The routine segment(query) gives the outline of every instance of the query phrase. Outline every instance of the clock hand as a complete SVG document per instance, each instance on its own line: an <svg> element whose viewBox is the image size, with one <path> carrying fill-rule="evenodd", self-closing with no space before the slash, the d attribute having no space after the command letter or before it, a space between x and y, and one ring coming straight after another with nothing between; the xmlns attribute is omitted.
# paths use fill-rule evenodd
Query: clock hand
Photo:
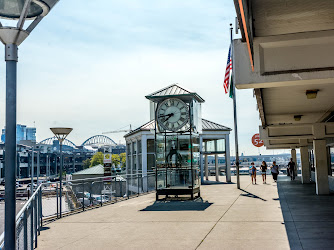
<svg viewBox="0 0 334 250"><path fill-rule="evenodd" d="M171 114L166 114L168 115L161 115L157 116L160 118L162 117L169 116L170 118Z"/></svg>
<svg viewBox="0 0 334 250"><path fill-rule="evenodd" d="M166 122L172 115L173 117L173 113L172 113L170 114L169 114L167 118L166 118L164 122Z"/></svg>

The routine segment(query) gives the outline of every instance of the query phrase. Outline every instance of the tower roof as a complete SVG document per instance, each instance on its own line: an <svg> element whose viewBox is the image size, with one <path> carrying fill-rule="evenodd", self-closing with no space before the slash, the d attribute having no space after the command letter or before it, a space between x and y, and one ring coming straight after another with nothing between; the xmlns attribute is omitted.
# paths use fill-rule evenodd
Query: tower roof
<svg viewBox="0 0 334 250"><path fill-rule="evenodd" d="M162 99L167 97L169 98L173 97L177 97L181 99L188 100L194 99L201 103L203 103L205 100L199 96L196 92L190 91L181 87L177 84L173 84L164 88L145 96L148 99L154 102L158 102Z"/></svg>
<svg viewBox="0 0 334 250"><path fill-rule="evenodd" d="M202 130L205 131L231 131L232 129L228 127L222 125L208 120L202 118ZM152 120L133 130L125 135L123 136L125 137L135 134L141 131L147 131L154 130L155 128L155 120Z"/></svg>

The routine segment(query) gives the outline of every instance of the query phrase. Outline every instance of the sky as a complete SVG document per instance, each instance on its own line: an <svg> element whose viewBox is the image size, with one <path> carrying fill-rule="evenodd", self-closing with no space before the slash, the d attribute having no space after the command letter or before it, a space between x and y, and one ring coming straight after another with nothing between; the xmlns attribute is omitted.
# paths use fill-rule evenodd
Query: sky
<svg viewBox="0 0 334 250"><path fill-rule="evenodd" d="M233 100L224 94L223 82L230 39L229 23L235 23L235 10L232 0L167 0L101 0L95 1L61 0L22 44L19 49L18 80L18 100L17 123L37 127L37 142L53 136L49 128L57 126L73 128L73 132L69 135L68 139L79 145L88 138L106 131L118 130L131 124L135 128L149 121L149 102L144 96L171 84L176 83L185 88L197 92L205 101L202 107L202 118L233 128ZM240 154L277 153L284 151L267 151L263 148L259 149L251 145L251 138L258 130L260 122L253 91L249 90L237 90L239 149ZM0 63L0 128L5 126L5 61ZM124 133L108 134L114 141L124 143ZM234 144L234 135L232 131L230 139L231 143L231 154L235 155ZM4 58L2 49L0 57Z"/></svg>

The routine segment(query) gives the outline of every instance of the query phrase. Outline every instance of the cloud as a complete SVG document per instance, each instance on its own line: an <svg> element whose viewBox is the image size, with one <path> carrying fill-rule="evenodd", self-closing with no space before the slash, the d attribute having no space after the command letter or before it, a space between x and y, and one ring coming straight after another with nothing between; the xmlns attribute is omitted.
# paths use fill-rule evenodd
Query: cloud
<svg viewBox="0 0 334 250"><path fill-rule="evenodd" d="M20 47L18 71L18 122L30 126L36 121L38 141L53 136L49 129L53 126L69 126L75 128L68 139L79 144L92 135L100 134L104 131L116 130L129 124L134 127L142 125L149 120L149 105L144 96L174 82L199 93L206 101L203 107L203 117L233 128L233 117L232 100L224 94L222 84L224 77L228 47L230 43L229 23L234 23L235 13L232 1L170 0L132 0L88 1L68 0L59 2L52 12L47 16ZM258 152L250 143L251 136L258 131L259 120L251 90L238 91L238 108L240 152ZM0 126L4 126L5 84L0 84ZM0 70L0 82L5 83L5 65L3 61ZM109 135L117 142L123 139L123 133ZM233 149L233 133L230 137ZM0 51L1 58L4 52Z"/></svg>

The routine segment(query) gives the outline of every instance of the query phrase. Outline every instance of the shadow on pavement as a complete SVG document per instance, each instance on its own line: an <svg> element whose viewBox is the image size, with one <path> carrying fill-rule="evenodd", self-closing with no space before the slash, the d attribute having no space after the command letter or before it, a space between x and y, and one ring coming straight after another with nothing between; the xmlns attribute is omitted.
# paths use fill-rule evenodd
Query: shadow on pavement
<svg viewBox="0 0 334 250"><path fill-rule="evenodd" d="M278 181L277 185L280 204L283 216L285 226L291 250L308 249L333 249L334 243L334 195L320 196L316 195L315 190L315 184L302 184L298 177L293 182L288 177L282 176Z"/></svg>
<svg viewBox="0 0 334 250"><path fill-rule="evenodd" d="M239 189L245 193L240 194L240 196L244 196L246 197L259 199L263 201L267 201L267 200L260 197L247 191L243 189Z"/></svg>
<svg viewBox="0 0 334 250"><path fill-rule="evenodd" d="M203 201L203 199L202 198L198 198L194 200L174 200L156 201L151 205L139 211L203 211L213 204L207 201Z"/></svg>
<svg viewBox="0 0 334 250"><path fill-rule="evenodd" d="M235 184L237 183L231 182L222 182L218 181L218 182L216 181L206 180L202 183L200 184L203 185L215 185L230 184Z"/></svg>

